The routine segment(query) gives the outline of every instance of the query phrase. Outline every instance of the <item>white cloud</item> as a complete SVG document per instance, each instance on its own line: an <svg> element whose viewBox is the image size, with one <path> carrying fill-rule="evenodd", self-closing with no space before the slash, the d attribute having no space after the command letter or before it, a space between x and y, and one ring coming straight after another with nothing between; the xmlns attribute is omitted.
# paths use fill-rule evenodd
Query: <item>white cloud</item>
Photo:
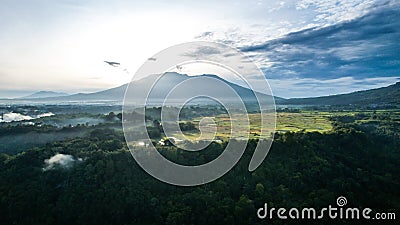
<svg viewBox="0 0 400 225"><path fill-rule="evenodd" d="M315 15L314 21L324 25L337 23L346 20L350 20L363 15L369 11L371 7L381 2L377 0L339 0L335 1L329 0L302 0L297 2L296 7L297 10L312 10L316 12L316 17Z"/></svg>
<svg viewBox="0 0 400 225"><path fill-rule="evenodd" d="M59 153L45 160L46 167L43 168L43 171L45 171L53 169L57 167L58 166L62 168L67 169L72 167L76 160L74 159L72 155L61 154ZM78 157L78 161L82 161L82 159Z"/></svg>

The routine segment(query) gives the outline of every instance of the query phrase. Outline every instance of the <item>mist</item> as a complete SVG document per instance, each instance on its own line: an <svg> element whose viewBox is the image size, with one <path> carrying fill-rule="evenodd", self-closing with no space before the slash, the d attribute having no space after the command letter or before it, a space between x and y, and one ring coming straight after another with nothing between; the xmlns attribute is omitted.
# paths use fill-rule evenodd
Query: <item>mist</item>
<svg viewBox="0 0 400 225"><path fill-rule="evenodd" d="M8 112L10 113L4 113L0 119L0 122L4 122L8 123L9 122L18 121L31 120L39 118L52 116L56 115L51 112L44 113L40 114L34 116L24 115L20 113Z"/></svg>
<svg viewBox="0 0 400 225"><path fill-rule="evenodd" d="M61 154L59 153L53 156L48 159L44 160L44 161L47 166L43 168L43 171L45 171L57 168L58 167L65 168L63 169L68 169L72 167L77 160L80 161L82 161L81 157L76 160L72 155Z"/></svg>
<svg viewBox="0 0 400 225"><path fill-rule="evenodd" d="M0 136L0 152L2 152L10 154L14 154L20 152L25 151L31 148L40 146L50 142L60 141L71 138L84 136L85 132L83 131L75 131L73 132L70 131L66 132L62 132L42 133L32 132L23 134Z"/></svg>

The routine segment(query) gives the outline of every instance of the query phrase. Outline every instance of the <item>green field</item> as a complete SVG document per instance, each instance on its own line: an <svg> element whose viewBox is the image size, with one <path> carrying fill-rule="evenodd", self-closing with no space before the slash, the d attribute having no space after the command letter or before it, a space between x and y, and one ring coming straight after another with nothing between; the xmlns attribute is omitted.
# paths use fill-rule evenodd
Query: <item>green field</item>
<svg viewBox="0 0 400 225"><path fill-rule="evenodd" d="M332 123L329 119L332 114L319 112L309 111L311 112L291 113L276 113L276 127L275 132L285 133L289 131L294 132L298 131L313 132L313 131L324 132L332 130ZM230 138L231 120L228 115L224 114L213 117L208 117L209 119L202 130L206 133L213 133L216 131L215 139L225 140ZM261 131L261 115L258 113L248 114L250 126L250 138L259 138ZM242 117L241 119L235 120L241 129L236 133L235 138L239 139L246 138L245 135L247 132L246 118ZM204 136L200 138L200 131L187 131L183 132L186 138L192 140L209 139L210 135L207 137ZM199 123L203 118L199 117L189 121L195 124L198 129L199 127ZM176 132L175 137L179 139L185 139ZM266 131L267 136L273 131L270 129Z"/></svg>
<svg viewBox="0 0 400 225"><path fill-rule="evenodd" d="M334 121L346 122L350 122L358 126L367 128L370 127L378 128L384 126L381 122L388 118L395 123L400 123L400 111L396 110L375 110L345 111L341 110L333 111L305 110L298 112L280 112L276 113L276 127L275 132L280 133L304 131L302 132L318 132L322 133L332 131ZM230 139L231 119L227 114L222 114L212 117L207 117L208 119L203 128L203 130L210 134L201 136L201 131L183 131L184 137L176 132L173 136L182 140L187 139L195 141L196 140L213 139L214 135L210 135L215 133L215 139L224 140ZM250 126L250 138L260 138L261 121L261 117L259 113L248 114ZM234 138L241 139L246 139L246 120L243 116L240 120L235 120L239 125L240 128ZM205 117L197 117L187 122L193 122L199 129L199 122ZM268 135L273 129L264 132Z"/></svg>
<svg viewBox="0 0 400 225"><path fill-rule="evenodd" d="M285 132L292 131L294 132L304 130L304 131L313 132L313 131L324 132L332 130L332 125L329 119L330 115L328 114L313 112L304 112L300 113L277 113L277 123L276 132Z"/></svg>

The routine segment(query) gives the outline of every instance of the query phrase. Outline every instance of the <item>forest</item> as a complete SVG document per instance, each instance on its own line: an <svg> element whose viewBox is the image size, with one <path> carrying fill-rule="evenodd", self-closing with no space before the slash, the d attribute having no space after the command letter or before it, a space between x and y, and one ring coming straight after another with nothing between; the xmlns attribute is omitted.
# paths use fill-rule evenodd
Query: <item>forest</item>
<svg viewBox="0 0 400 225"><path fill-rule="evenodd" d="M371 111L367 113L343 113L330 117L332 129L321 132L301 130L297 131L277 132L271 150L261 166L251 173L247 168L258 139L249 140L245 154L236 166L221 178L208 184L192 187L178 187L161 182L147 174L134 160L126 145L122 131L111 126L114 122L97 126L84 126L70 129L81 129L85 131L83 135L59 141L55 141L14 154L0 152L0 224L262 224L301 224L314 222L309 220L259 220L255 212L266 203L272 207L310 207L321 208L330 204L334 205L338 196L345 196L352 207L368 207L377 212L397 212L400 208L400 173L398 165L400 159L398 117L391 117L392 113ZM157 146L158 150L169 159L182 164L195 165L210 161L219 155L224 149L226 142L219 143L214 142L201 152L187 152L172 146ZM320 220L317 224L352 224L358 221L335 220ZM121 116L110 112L104 119L112 120ZM187 123L181 125L191 131L194 125ZM393 220L382 220L381 223L393 224ZM15 132L17 128L2 128ZM43 129L55 129L44 126ZM368 221L359 221L362 225Z"/></svg>

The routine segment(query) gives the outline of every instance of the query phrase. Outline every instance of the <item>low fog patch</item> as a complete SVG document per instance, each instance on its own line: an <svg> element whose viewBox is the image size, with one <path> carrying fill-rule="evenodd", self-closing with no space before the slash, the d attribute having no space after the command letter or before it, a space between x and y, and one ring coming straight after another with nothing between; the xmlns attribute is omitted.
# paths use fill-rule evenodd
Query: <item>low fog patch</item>
<svg viewBox="0 0 400 225"><path fill-rule="evenodd" d="M4 113L0 118L0 122L5 122L7 123L15 121L20 121L38 119L38 118L47 117L53 116L56 115L51 112L44 113L36 115L31 115L33 116L27 115L22 114L20 113L11 112L7 113Z"/></svg>
<svg viewBox="0 0 400 225"><path fill-rule="evenodd" d="M48 113L43 113L36 116L35 118L39 118L46 117L54 116L55 114L51 112L46 112Z"/></svg>
<svg viewBox="0 0 400 225"><path fill-rule="evenodd" d="M47 166L43 168L43 171L51 170L57 168L69 169L70 168L78 161L82 161L82 159L80 158L76 159L71 155L61 154L59 153L55 155L44 161L46 165Z"/></svg>
<svg viewBox="0 0 400 225"><path fill-rule="evenodd" d="M7 122L18 121L29 120L33 119L33 117L26 115L24 115L19 113L9 112L11 113L7 113L3 114L2 118L0 118L0 122Z"/></svg>

